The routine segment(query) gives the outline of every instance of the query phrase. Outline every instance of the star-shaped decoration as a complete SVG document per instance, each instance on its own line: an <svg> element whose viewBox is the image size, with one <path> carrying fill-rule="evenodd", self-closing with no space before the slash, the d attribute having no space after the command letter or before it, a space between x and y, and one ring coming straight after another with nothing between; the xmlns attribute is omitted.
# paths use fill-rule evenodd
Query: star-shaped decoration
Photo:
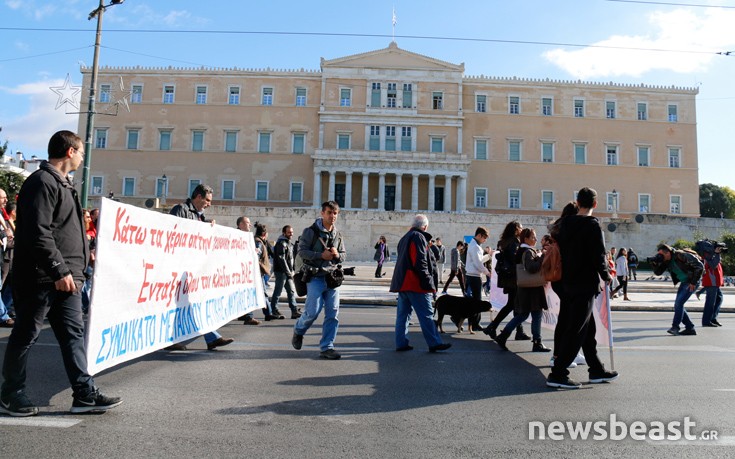
<svg viewBox="0 0 735 459"><path fill-rule="evenodd" d="M124 86L123 78L120 76L119 89L110 90L110 101L105 110L102 111L103 114L112 114L114 108L114 114L116 115L120 106L124 107L129 113L130 111L128 100L132 95L132 89L126 90Z"/></svg>
<svg viewBox="0 0 735 459"><path fill-rule="evenodd" d="M78 110L80 106L78 95L81 93L82 87L73 85L70 80L70 76L68 73L63 86L50 87L51 90L59 96L55 109L57 109L63 105L68 103Z"/></svg>

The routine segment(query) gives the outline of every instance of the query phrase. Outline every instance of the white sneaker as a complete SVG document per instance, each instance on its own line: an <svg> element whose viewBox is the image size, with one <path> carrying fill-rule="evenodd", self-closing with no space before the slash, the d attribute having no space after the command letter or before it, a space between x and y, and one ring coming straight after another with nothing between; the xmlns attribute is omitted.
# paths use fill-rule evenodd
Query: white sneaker
<svg viewBox="0 0 735 459"><path fill-rule="evenodd" d="M577 366L577 362L576 364L574 360L568 367L569 368L576 368ZM550 366L552 367L554 366L554 362L555 358L552 356L550 360Z"/></svg>
<svg viewBox="0 0 735 459"><path fill-rule="evenodd" d="M587 365L586 359L585 358L583 354L579 353L575 359L573 363L574 363L577 365Z"/></svg>

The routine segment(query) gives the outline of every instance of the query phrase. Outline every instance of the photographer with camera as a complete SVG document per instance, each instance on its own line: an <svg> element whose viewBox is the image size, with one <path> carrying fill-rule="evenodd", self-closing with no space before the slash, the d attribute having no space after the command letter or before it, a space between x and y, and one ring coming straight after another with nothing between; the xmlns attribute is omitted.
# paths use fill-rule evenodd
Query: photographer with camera
<svg viewBox="0 0 735 459"><path fill-rule="evenodd" d="M723 299L721 288L724 284L724 277L721 262L721 254L727 251L725 244L715 241L704 240L696 242L695 249L703 258L705 271L702 280L702 286L706 296L702 318L702 327L717 327L721 326L717 318Z"/></svg>
<svg viewBox="0 0 735 459"><path fill-rule="evenodd" d="M332 360L340 359L341 355L333 348L338 329L339 294L337 289L341 283L342 270L338 270L338 265L344 261L346 256L342 235L336 228L335 224L339 213L339 205L333 201L327 201L321 205L321 217L317 219L314 224L304 230L299 240L297 256L303 260L304 272L313 275L307 283L307 295L303 313L294 326L292 345L295 349L301 350L303 338L323 308L325 313L322 329L322 337L320 342L321 358Z"/></svg>
<svg viewBox="0 0 735 459"><path fill-rule="evenodd" d="M695 252L675 249L665 244L661 244L657 247L658 253L655 257L650 257L646 260L651 264L656 275L662 275L667 269L671 275L674 285L681 282L675 298L674 309L674 315L672 326L667 332L672 335L697 335L695 327L688 314L684 305L695 291L700 281L704 267L701 261ZM684 331L680 331L681 322L685 327Z"/></svg>

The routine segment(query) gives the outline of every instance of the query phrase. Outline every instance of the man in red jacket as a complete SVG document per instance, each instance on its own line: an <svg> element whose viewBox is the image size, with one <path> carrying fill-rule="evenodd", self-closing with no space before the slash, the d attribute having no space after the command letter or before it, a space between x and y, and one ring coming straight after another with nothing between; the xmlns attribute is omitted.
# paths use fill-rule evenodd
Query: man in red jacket
<svg viewBox="0 0 735 459"><path fill-rule="evenodd" d="M429 248L429 242L432 238L430 234L426 232L428 228L428 217L420 214L415 216L412 226L398 243L396 263L390 288L390 292L398 292L397 315L395 329L396 351L409 351L413 349L409 344L408 335L409 319L410 313L414 310L421 326L422 332L431 352L443 351L452 346L448 343L443 343L433 320L432 296L436 289L434 278L434 264L432 260L433 255Z"/></svg>
<svg viewBox="0 0 735 459"><path fill-rule="evenodd" d="M705 251L703 254L705 272L702 278L702 285L705 291L706 297L702 318L702 327L718 327L722 325L716 320L723 300L723 295L720 287L724 286L723 271L721 263L721 258L722 246L717 246L711 251Z"/></svg>

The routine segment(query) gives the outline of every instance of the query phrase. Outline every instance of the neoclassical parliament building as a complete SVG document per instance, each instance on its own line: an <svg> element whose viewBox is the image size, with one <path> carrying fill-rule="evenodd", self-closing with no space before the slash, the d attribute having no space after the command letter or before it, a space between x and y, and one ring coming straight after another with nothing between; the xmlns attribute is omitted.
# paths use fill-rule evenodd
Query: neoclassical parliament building
<svg viewBox="0 0 735 459"><path fill-rule="evenodd" d="M257 207L312 207L332 198L345 209L497 213L556 215L582 185L598 189L600 214L651 214L699 216L699 202L695 88L465 75L464 66L403 50L392 42L387 48L333 59L322 59L319 70L105 67L100 69L97 90L98 110L116 102L123 91L131 111L119 110L117 116L97 116L93 133L93 152L88 189L91 202L110 193L124 202L139 205L154 197L172 204L183 201L199 182L214 187L214 204ZM85 88L90 86L91 68L82 68ZM80 116L79 133L86 131L86 116Z"/></svg>

